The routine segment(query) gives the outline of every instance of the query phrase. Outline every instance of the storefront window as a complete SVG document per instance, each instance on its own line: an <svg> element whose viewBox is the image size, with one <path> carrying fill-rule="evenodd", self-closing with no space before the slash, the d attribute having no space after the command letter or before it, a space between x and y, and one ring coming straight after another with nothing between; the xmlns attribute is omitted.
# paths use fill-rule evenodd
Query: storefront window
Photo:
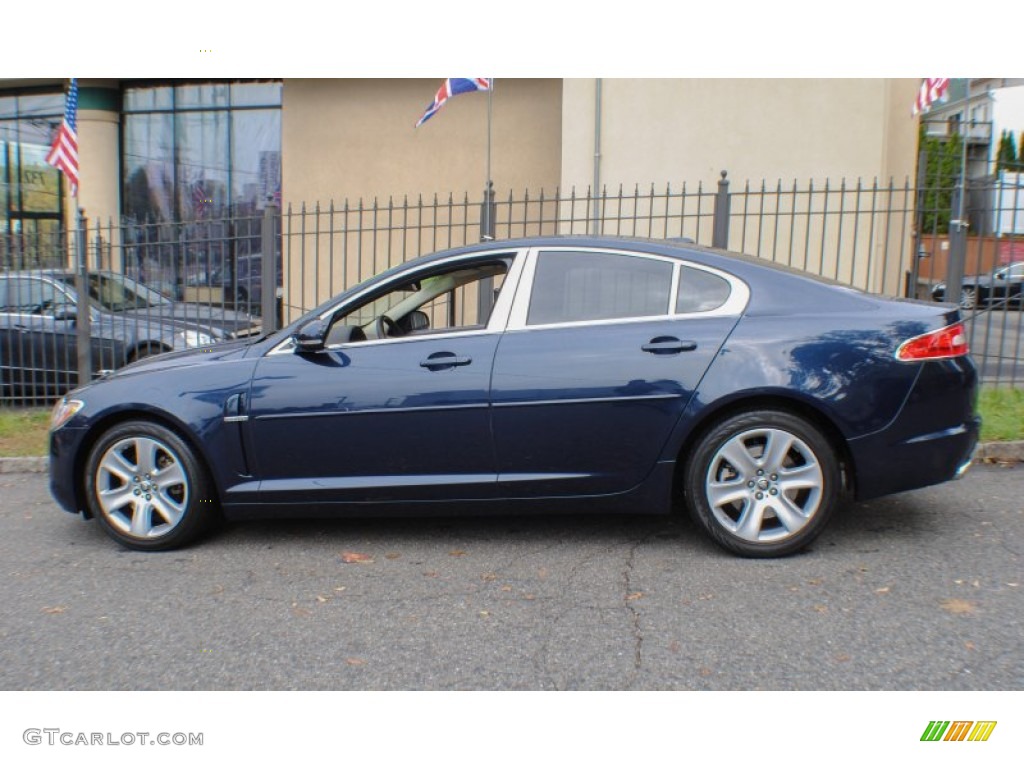
<svg viewBox="0 0 1024 768"><path fill-rule="evenodd" d="M127 87L124 96L123 204L125 216L135 221L190 221L258 213L272 200L280 185L281 106L281 82L235 82Z"/></svg>
<svg viewBox="0 0 1024 768"><path fill-rule="evenodd" d="M62 180L58 170L46 164L45 159L54 135L62 119L64 100L62 92L0 95L0 267L19 268L46 265L60 256L53 248L62 222L61 198Z"/></svg>

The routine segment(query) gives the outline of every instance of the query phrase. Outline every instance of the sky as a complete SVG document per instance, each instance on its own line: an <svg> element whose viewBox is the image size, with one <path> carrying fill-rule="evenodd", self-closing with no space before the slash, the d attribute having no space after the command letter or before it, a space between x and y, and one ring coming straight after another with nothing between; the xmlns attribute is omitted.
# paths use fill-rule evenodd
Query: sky
<svg viewBox="0 0 1024 768"><path fill-rule="evenodd" d="M1021 134L1024 130L1024 85L1015 87L998 89L993 92L996 102L993 112L993 135L998 145L998 138L1004 129L1009 130L1013 133L1019 152L1021 141Z"/></svg>

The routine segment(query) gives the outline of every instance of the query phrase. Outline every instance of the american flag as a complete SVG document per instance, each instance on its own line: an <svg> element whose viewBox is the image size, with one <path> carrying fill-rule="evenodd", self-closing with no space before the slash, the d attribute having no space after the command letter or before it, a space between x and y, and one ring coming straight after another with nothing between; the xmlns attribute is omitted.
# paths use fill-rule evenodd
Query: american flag
<svg viewBox="0 0 1024 768"><path fill-rule="evenodd" d="M932 104L940 100L944 97L951 81L947 78L928 78L923 80L912 109L912 115L916 116L929 110Z"/></svg>
<svg viewBox="0 0 1024 768"><path fill-rule="evenodd" d="M71 78L70 87L66 95L65 110L63 121L46 158L46 162L64 172L70 185L72 197L77 195L79 166L78 164L77 125L78 91L77 79Z"/></svg>
<svg viewBox="0 0 1024 768"><path fill-rule="evenodd" d="M436 113L450 97L468 92L492 90L492 78L448 78L442 83L435 96L433 101L427 108L417 123L415 127L419 127Z"/></svg>

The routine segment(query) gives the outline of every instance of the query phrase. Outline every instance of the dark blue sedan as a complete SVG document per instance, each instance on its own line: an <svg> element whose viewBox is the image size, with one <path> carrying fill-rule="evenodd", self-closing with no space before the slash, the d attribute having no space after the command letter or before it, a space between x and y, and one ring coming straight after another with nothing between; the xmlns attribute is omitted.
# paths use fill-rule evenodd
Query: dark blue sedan
<svg viewBox="0 0 1024 768"><path fill-rule="evenodd" d="M715 542L743 556L780 556L802 549L822 531L842 494L864 499L952 480L967 467L977 438L976 373L956 306L879 298L749 258L676 242L580 237L553 237L489 243L437 253L389 270L331 300L279 332L258 339L149 358L66 396L55 409L50 442L51 491L65 509L95 518L116 541L135 549L166 549L189 543L218 518L493 511L669 513L679 499Z"/></svg>

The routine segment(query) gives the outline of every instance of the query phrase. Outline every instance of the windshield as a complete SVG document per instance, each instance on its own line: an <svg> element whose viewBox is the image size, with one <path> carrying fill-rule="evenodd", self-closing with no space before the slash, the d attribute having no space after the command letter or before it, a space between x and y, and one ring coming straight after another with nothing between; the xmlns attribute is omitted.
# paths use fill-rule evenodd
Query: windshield
<svg viewBox="0 0 1024 768"><path fill-rule="evenodd" d="M105 272L88 274L90 305L112 312L170 306L173 302L170 298L125 276ZM65 275L62 279L73 288L75 280L74 275Z"/></svg>

